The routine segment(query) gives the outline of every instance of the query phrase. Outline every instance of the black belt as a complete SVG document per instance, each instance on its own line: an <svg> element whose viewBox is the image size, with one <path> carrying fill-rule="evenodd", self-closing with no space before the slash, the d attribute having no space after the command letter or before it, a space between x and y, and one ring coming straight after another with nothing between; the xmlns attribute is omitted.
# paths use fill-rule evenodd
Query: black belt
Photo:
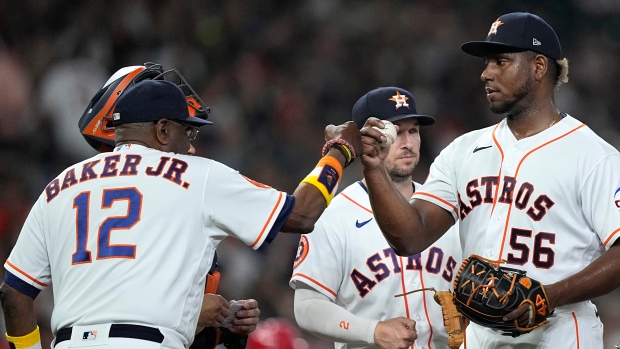
<svg viewBox="0 0 620 349"><path fill-rule="evenodd" d="M156 328L138 325L126 324L112 324L109 333L109 337L131 338L145 340L159 343L163 343L164 337L160 330ZM56 336L55 344L71 339L72 328L64 328L59 330ZM84 336L89 335L86 332Z"/></svg>

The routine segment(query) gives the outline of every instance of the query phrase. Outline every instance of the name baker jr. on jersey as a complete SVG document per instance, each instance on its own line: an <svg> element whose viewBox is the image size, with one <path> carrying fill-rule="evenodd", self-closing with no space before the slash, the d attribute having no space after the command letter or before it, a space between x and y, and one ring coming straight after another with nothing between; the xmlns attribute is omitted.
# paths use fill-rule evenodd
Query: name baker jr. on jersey
<svg viewBox="0 0 620 349"><path fill-rule="evenodd" d="M88 162L83 164L81 169L74 167L69 168L65 173L62 182L59 179L62 175L51 181L45 190L48 203L57 196L60 192L77 184L94 179L121 176L134 176L138 174L138 167L143 157L135 154L126 154L122 159L125 161L121 163L121 155L115 154L103 158L103 166L98 174L95 167L102 161L98 160ZM187 171L189 164L185 161L172 157L162 156L157 167L148 166L144 170L147 175L156 177L160 176L165 179L180 186L185 189L189 189L190 183L182 181L182 175ZM78 180L77 173L80 173Z"/></svg>
<svg viewBox="0 0 620 349"><path fill-rule="evenodd" d="M535 221L540 221L546 214L548 209L554 206L555 202L545 194L538 195L530 204L530 200L534 191L534 185L528 182L525 182L519 185L515 177L507 176L503 176L503 187L497 199L497 203L512 204L515 190L518 186L514 200L514 205L516 209L523 210L527 208L526 214ZM463 220L477 207L483 204L493 204L495 200L495 194L497 190L499 178L496 176L486 176L468 182L466 188L466 194L469 199L469 205L465 204L458 192L459 212L460 219Z"/></svg>

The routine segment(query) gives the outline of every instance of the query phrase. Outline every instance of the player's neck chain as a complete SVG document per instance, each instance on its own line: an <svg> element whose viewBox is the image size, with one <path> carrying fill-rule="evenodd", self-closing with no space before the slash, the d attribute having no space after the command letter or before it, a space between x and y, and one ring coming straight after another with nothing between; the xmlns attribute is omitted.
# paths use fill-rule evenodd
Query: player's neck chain
<svg viewBox="0 0 620 349"><path fill-rule="evenodd" d="M553 126L557 122L560 120L561 120L561 115L559 111L558 110L556 115L548 127L549 128Z"/></svg>

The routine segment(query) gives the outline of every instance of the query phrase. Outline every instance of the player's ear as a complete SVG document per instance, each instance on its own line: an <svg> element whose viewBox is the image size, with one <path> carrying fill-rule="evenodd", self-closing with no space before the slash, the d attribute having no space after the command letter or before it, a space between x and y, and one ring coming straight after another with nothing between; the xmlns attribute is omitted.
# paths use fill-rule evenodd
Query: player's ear
<svg viewBox="0 0 620 349"><path fill-rule="evenodd" d="M168 145L170 142L169 137L171 130L170 128L171 126L169 121L165 119L159 119L155 124L154 130L155 134L155 137L160 144L163 145Z"/></svg>
<svg viewBox="0 0 620 349"><path fill-rule="evenodd" d="M536 54L532 62L534 67L534 76L537 82L543 80L546 74L549 67L548 66L549 62L548 58L541 54Z"/></svg>

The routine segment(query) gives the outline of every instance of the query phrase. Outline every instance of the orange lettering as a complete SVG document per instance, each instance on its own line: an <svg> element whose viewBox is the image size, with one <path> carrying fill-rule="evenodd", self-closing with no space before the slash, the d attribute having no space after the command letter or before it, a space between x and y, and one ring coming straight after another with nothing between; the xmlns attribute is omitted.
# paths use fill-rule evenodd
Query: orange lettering
<svg viewBox="0 0 620 349"><path fill-rule="evenodd" d="M537 313L542 316L545 316L547 312L547 308L545 299L540 296L542 295L538 294L536 297L536 303L537 309L538 307Z"/></svg>
<svg viewBox="0 0 620 349"><path fill-rule="evenodd" d="M348 322L342 321L341 321L339 325L340 328L345 328L343 329L348 330L350 324Z"/></svg>

